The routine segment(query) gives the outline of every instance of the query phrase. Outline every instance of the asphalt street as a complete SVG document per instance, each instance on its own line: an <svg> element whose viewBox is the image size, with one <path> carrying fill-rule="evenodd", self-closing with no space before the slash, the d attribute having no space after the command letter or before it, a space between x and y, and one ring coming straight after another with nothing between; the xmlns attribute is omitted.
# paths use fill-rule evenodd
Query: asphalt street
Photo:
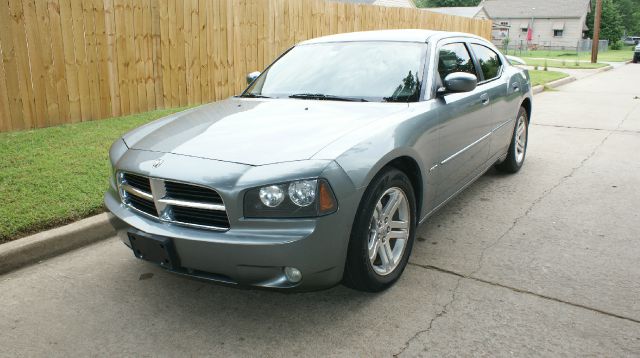
<svg viewBox="0 0 640 358"><path fill-rule="evenodd" d="M640 86L640 65L625 65L536 96L526 164L518 175L503 175L491 170L421 227L407 271L397 285L382 294L364 294L340 286L321 292L295 294L227 288L173 275L136 259L115 237L0 277L0 356L248 356L525 356L640 356Z"/></svg>

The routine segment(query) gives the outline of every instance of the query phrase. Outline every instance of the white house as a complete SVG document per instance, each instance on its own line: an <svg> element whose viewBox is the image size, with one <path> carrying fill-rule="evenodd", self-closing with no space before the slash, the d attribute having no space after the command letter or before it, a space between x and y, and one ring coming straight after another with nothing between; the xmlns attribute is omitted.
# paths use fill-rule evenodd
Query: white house
<svg viewBox="0 0 640 358"><path fill-rule="evenodd" d="M483 0L480 5L484 7L494 24L493 41L499 46L507 36L511 46L528 46L564 49L576 48L579 41L585 37L585 33L588 29L586 23L587 14L591 11L591 0Z"/></svg>

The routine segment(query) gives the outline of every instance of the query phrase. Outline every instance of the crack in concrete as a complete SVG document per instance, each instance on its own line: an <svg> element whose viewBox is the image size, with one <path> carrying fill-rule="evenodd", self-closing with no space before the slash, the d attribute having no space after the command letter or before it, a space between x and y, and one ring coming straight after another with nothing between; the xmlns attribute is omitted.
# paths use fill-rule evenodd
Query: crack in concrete
<svg viewBox="0 0 640 358"><path fill-rule="evenodd" d="M517 293L526 294L547 300L587 310L615 318L626 320L635 323L640 324L640 320L630 317L610 312L600 309L569 301L520 288L509 286L501 283L480 278L475 276L467 275L454 271L431 265L426 265L410 262L409 265L419 267L424 269L437 271L443 273L459 277L459 281L463 279L467 279L510 290Z"/></svg>
<svg viewBox="0 0 640 358"><path fill-rule="evenodd" d="M470 276L475 274L481 270L484 262L485 253L490 249L497 245L517 226L519 222L530 214L537 205L556 189L566 182L568 179L572 178L577 171L583 167L586 162L595 156L596 152L600 149L613 133L617 131L629 117L640 105L640 104L636 104L630 109L618 124L614 130L609 130L609 132L579 164L571 170L568 174L564 176L555 184L549 188L543 191L541 195L531 203L524 213L514 219L512 223L506 231L502 234L492 243L482 249L477 267L468 275Z"/></svg>
<svg viewBox="0 0 640 358"><path fill-rule="evenodd" d="M407 340L404 345L398 353L394 354L394 357L398 357L408 349L412 341L416 339L422 334L429 332L432 328L435 321L447 313L447 308L456 300L456 294L462 280L468 278L494 285L500 287L508 288L517 292L528 293L550 300L586 309L614 317L640 323L640 321L627 317L589 307L552 297L510 287L473 277L473 275L480 271L483 265L485 252L494 247L517 226L520 221L529 215L536 205L546 198L550 193L563 184L575 174L578 170L582 168L587 161L592 158L614 132L618 132L622 125L635 110L639 105L634 105L633 107L618 124L615 129L609 131L606 135L583 160L566 175L561 178L556 184L546 190L536 199L529 206L522 215L515 218L509 228L492 243L482 249L477 267L472 272L467 275L456 273L442 269L438 269L439 271L452 273L459 277L455 287L452 291L452 297L450 301L445 304L440 312L430 320L429 325L426 329L420 330ZM409 264L424 267L418 264L408 263ZM433 266L428 266L434 269L437 269Z"/></svg>
<svg viewBox="0 0 640 358"><path fill-rule="evenodd" d="M431 319L427 328L422 330L417 331L414 335L407 340L402 348L396 353L392 356L397 357L404 353L409 347L412 341L416 339L422 334L429 332L432 328L435 321L439 318L447 314L447 310L449 306L455 302L456 298L456 293L459 288L461 282L464 277L460 276L457 281L455 286L452 291L451 298L448 302L443 305L441 310ZM411 263L407 264L415 265Z"/></svg>
<svg viewBox="0 0 640 358"><path fill-rule="evenodd" d="M588 130L601 131L606 131L624 133L640 133L640 130L625 130L617 129L621 126L616 127L616 129L606 129L602 128L584 127L566 126L562 125L544 124L533 123L530 125L534 126L553 127L553 128L576 129Z"/></svg>

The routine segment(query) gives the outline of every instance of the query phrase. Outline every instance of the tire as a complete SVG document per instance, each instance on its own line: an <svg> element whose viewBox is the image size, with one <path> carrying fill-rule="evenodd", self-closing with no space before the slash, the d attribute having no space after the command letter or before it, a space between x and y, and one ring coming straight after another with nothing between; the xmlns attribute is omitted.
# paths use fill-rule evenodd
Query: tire
<svg viewBox="0 0 640 358"><path fill-rule="evenodd" d="M343 283L347 286L357 290L371 292L379 292L388 288L398 280L406 266L411 252L415 236L416 220L416 201L414 191L410 181L406 174L394 168L389 168L382 171L374 178L364 194L355 217L351 233L343 279ZM387 215L379 215L385 210L394 206L388 205L394 197L399 199L399 205ZM391 257L391 260L384 261L385 257ZM376 255L370 259L370 252ZM403 221L407 224L401 225Z"/></svg>
<svg viewBox="0 0 640 358"><path fill-rule="evenodd" d="M502 172L509 173L515 173L519 171L523 165L526 157L526 153L528 142L528 129L529 121L527 112L524 107L520 107L516 120L516 124L515 124L510 145L508 150L506 159L501 163L496 165L496 169ZM518 139L519 130L523 131L524 138L523 139L524 143L520 142L520 147Z"/></svg>

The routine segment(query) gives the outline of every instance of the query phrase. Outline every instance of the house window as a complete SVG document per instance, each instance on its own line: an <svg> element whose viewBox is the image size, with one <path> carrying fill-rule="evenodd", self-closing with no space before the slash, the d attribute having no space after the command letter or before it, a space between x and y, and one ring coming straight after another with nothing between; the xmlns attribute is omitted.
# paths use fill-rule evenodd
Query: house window
<svg viewBox="0 0 640 358"><path fill-rule="evenodd" d="M527 33L528 32L528 28L521 28L521 32L523 33Z"/></svg>
<svg viewBox="0 0 640 358"><path fill-rule="evenodd" d="M553 30L554 32L554 37L562 37L563 35L563 30Z"/></svg>
<svg viewBox="0 0 640 358"><path fill-rule="evenodd" d="M509 26L509 22L507 21L501 21L500 24L502 26Z"/></svg>

